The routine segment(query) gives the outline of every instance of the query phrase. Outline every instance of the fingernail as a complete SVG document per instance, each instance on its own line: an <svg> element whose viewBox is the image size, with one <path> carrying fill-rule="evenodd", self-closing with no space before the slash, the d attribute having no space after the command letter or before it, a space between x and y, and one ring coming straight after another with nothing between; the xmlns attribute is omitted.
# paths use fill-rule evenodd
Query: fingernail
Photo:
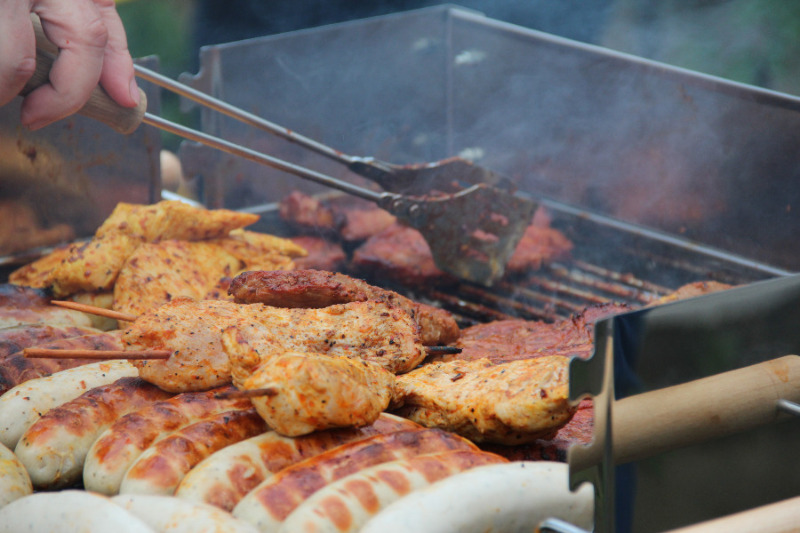
<svg viewBox="0 0 800 533"><path fill-rule="evenodd" d="M140 102L140 94L138 86L136 82L135 78L132 78L130 84L130 95L136 105L138 106Z"/></svg>

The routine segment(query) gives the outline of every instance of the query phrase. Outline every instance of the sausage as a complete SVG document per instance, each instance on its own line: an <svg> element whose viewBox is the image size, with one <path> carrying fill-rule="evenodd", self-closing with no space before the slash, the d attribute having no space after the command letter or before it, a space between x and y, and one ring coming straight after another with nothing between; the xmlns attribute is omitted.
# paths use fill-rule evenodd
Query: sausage
<svg viewBox="0 0 800 533"><path fill-rule="evenodd" d="M25 468L12 451L4 446L0 444L0 509L13 501L25 496L31 494L33 490L31 480Z"/></svg>
<svg viewBox="0 0 800 533"><path fill-rule="evenodd" d="M48 411L28 428L15 448L15 453L30 474L35 489L50 490L68 487L80 480L87 452L99 434L121 416L156 401L167 399L171 394L137 377L125 377L110 384L94 388L74 399Z"/></svg>
<svg viewBox="0 0 800 533"><path fill-rule="evenodd" d="M286 519L280 528L280 532L328 533L357 532L369 519L383 508L411 492L428 486L441 479L478 466L508 462L496 454L466 450L423 455L373 466L350 475L329 484L312 495L294 510Z"/></svg>
<svg viewBox="0 0 800 533"><path fill-rule="evenodd" d="M266 424L253 407L225 412L185 427L156 442L139 457L125 474L120 485L120 494L128 493L172 495L184 476L198 463L216 451L235 443L262 433L268 429Z"/></svg>
<svg viewBox="0 0 800 533"><path fill-rule="evenodd" d="M573 493L568 487L568 466L564 463L545 461L516 462L478 467L450 477L409 495L388 506L365 524L360 533L385 533L413 531L417 533L452 531L467 533L501 532L505 533L528 532L535 530L540 522L548 518L559 518L585 530L591 530L593 523L594 493L591 485L585 484Z"/></svg>
<svg viewBox="0 0 800 533"><path fill-rule="evenodd" d="M215 399L214 395L218 390L204 392L183 393L166 400L157 402L122 417L100 434L89 450L84 464L83 479L85 489L108 495L117 494L124 474L145 449L158 439L164 437L174 431L216 414L238 408L245 409L251 406L249 399Z"/></svg>
<svg viewBox="0 0 800 533"><path fill-rule="evenodd" d="M282 521L309 496L329 483L367 467L386 462L424 454L455 450L478 450L475 445L462 437L437 429L415 429L374 436L360 441L343 445L312 458L300 462L279 472L263 482L241 500L233 510L233 515L249 522L263 532L277 531Z"/></svg>
<svg viewBox="0 0 800 533"><path fill-rule="evenodd" d="M22 351L0 358L0 395L15 386L29 380L47 376L59 371L95 362L96 360L73 358L52 359L38 358L27 358ZM41 344L37 344L36 348L60 349L122 350L123 346L120 339L120 332L104 332L57 340Z"/></svg>
<svg viewBox="0 0 800 533"><path fill-rule="evenodd" d="M0 443L11 449L15 448L24 431L43 414L55 407L75 398L89 389L113 382L123 377L138 377L138 370L126 360L113 360L93 363L55 373L47 377L30 380L11 389L0 397Z"/></svg>
<svg viewBox="0 0 800 533"><path fill-rule="evenodd" d="M116 503L146 523L156 531L174 533L257 533L256 529L251 525L234 517L227 512L211 505L187 501L171 496L135 494L124 494L112 497L112 502Z"/></svg>
<svg viewBox="0 0 800 533"><path fill-rule="evenodd" d="M19 499L0 509L0 533L18 533L24 531L39 533L60 531L85 532L144 533L157 533L152 528L120 506L112 502L106 497L89 492L77 490L68 490L57 492L38 492Z"/></svg>
<svg viewBox="0 0 800 533"><path fill-rule="evenodd" d="M420 427L415 423L384 412L372 425L359 428L343 428L321 431L295 438L283 436L272 430L219 450L194 467L183 479L175 492L176 496L192 501L208 503L229 511L251 490L271 475L306 458L312 457L343 444L360 440L376 435Z"/></svg>

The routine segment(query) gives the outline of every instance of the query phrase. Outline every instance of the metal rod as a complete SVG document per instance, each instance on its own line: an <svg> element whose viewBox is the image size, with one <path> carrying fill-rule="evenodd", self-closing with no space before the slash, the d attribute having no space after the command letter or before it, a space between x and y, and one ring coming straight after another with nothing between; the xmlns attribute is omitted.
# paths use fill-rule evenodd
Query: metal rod
<svg viewBox="0 0 800 533"><path fill-rule="evenodd" d="M385 198L397 196L391 193L383 192L375 192L288 162L275 158L254 150L190 128L168 121L160 117L146 112L142 121L147 124L182 137L220 150L297 176L380 204Z"/></svg>
<svg viewBox="0 0 800 533"><path fill-rule="evenodd" d="M800 404L783 399L779 399L777 402L777 408L782 411L796 416L800 416Z"/></svg>
<svg viewBox="0 0 800 533"><path fill-rule="evenodd" d="M135 70L138 77L219 112L227 116L305 147L317 153L346 165L351 164L359 159L348 155L272 122L181 83L139 65L135 65Z"/></svg>

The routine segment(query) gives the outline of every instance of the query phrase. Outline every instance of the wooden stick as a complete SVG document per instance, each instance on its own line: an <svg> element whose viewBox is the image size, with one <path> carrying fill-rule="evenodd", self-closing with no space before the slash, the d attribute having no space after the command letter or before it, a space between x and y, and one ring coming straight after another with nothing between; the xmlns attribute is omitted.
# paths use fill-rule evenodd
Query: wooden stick
<svg viewBox="0 0 800 533"><path fill-rule="evenodd" d="M215 399L224 399L249 398L263 396L275 396L279 394L277 387L264 387L264 388L240 390L232 390L219 392L214 394Z"/></svg>
<svg viewBox="0 0 800 533"><path fill-rule="evenodd" d="M51 303L58 306L96 315L119 320L132 322L139 318L134 315L115 311L95 306L68 301L52 300Z"/></svg>
<svg viewBox="0 0 800 533"><path fill-rule="evenodd" d="M168 359L171 355L173 351L161 350L140 351L106 350L64 349L25 348L23 351L25 358L37 358L60 359L70 358L103 360L114 359L142 360L157 359Z"/></svg>
<svg viewBox="0 0 800 533"><path fill-rule="evenodd" d="M448 346L426 346L426 351L428 355L449 354L457 354L462 352L462 349L460 348Z"/></svg>

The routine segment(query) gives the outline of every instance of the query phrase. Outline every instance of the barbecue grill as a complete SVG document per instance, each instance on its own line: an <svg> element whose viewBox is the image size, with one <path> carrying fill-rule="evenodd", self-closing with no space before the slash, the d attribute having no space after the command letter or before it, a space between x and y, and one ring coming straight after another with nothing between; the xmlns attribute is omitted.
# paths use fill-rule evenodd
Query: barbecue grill
<svg viewBox="0 0 800 533"><path fill-rule="evenodd" d="M188 85L349 153L370 155L402 165L460 155L511 179L520 191L548 209L554 224L576 244L571 258L506 280L488 289L464 282L445 287L392 287L412 297L448 308L465 325L510 317L552 321L568 317L594 303L619 302L640 306L687 283L704 279L743 285L800 271L800 249L793 245L800 230L797 141L800 134L800 98L723 80L492 20L472 11L444 6L202 48L199 73L180 77ZM637 493L635 505L621 511L632 514L635 531L658 531L724 515L800 494L800 471L790 457L800 439L797 423L771 426L636 463ZM294 189L320 196L330 192L318 186L187 141L178 151L187 177L198 184L202 201L206 206L242 209L263 215L258 229L279 234L286 230L277 213L277 202ZM370 184L321 157L205 109L201 112L202 131L354 183ZM657 354L665 368L671 367L668 354Z"/></svg>
<svg viewBox="0 0 800 533"><path fill-rule="evenodd" d="M455 313L464 325L511 317L546 320L565 318L591 304L613 301L639 306L686 283L705 279L740 285L786 275L800 268L800 250L791 245L800 228L795 182L800 164L795 148L800 134L799 98L692 72L492 20L472 11L444 6L202 48L198 74L181 76L184 83L348 153L370 155L402 165L460 155L511 179L521 191L549 209L554 225L575 242L572 258L486 288L467 283L446 287L398 287L411 296L436 303ZM656 531L697 522L800 494L799 472L786 461L800 437L797 424L782 424L678 451L636 464L637 498L632 514L634 531ZM276 203L293 189L324 196L325 190L277 172L185 141L179 152L186 174L202 185L203 203L212 207L231 207L261 213L263 229L281 232ZM361 178L282 139L272 137L207 110L200 111L203 131L355 183L364 183Z"/></svg>

